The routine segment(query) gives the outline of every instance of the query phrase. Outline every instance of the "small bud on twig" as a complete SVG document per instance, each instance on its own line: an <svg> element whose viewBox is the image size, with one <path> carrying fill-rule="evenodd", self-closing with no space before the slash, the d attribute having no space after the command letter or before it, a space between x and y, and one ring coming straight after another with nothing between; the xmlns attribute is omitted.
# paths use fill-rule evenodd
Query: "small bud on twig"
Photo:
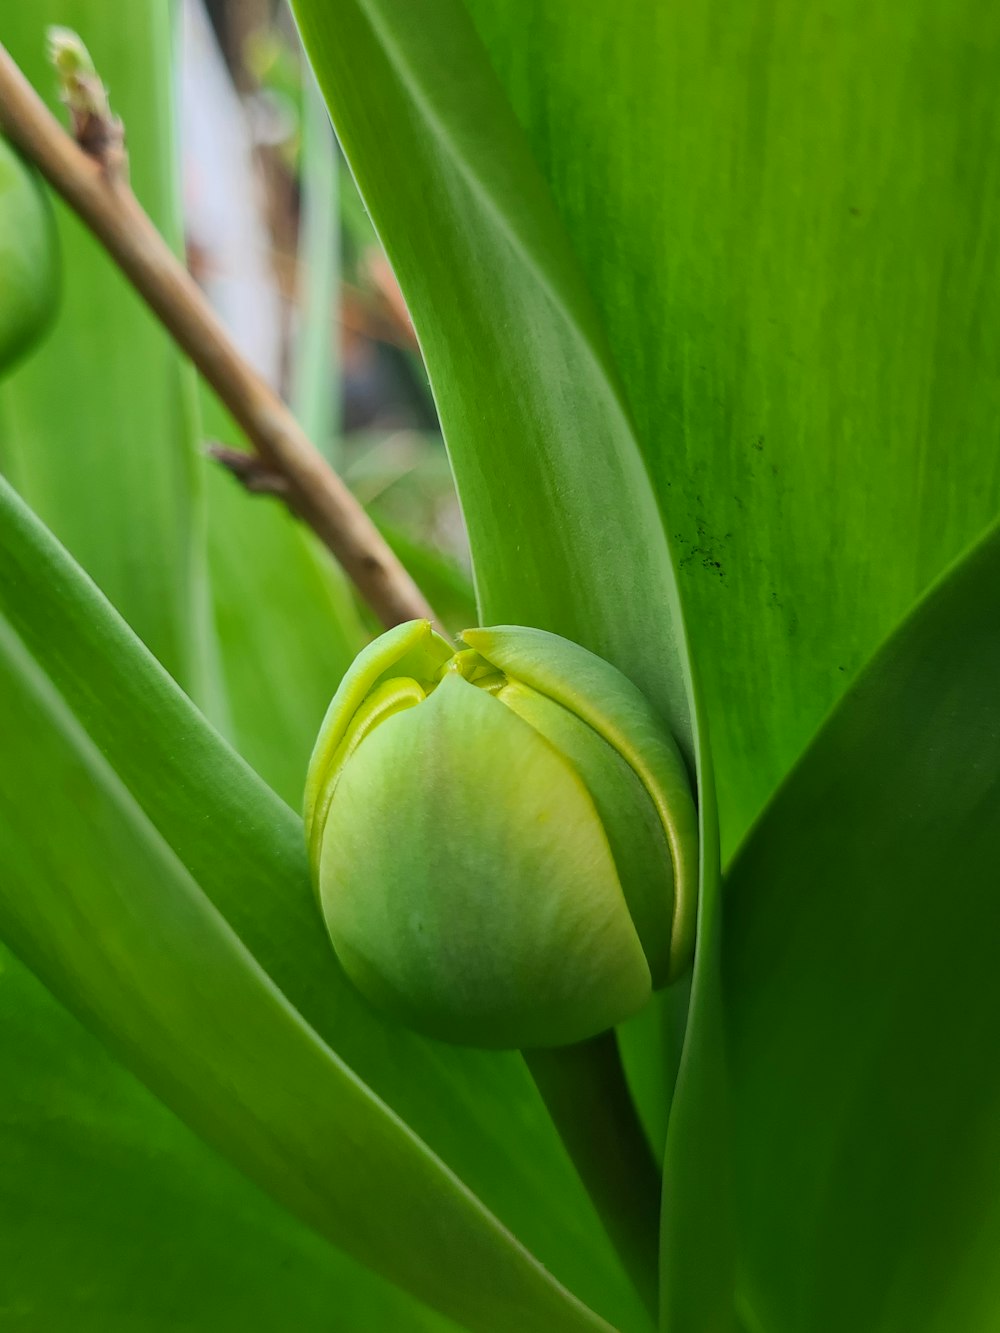
<svg viewBox="0 0 1000 1333"><path fill-rule="evenodd" d="M106 88L98 74L88 50L78 34L68 28L54 25L47 28L48 54L59 78L60 98L70 111L75 139L82 149L104 166L109 176L119 179L127 178L127 158L122 120L112 113Z"/></svg>

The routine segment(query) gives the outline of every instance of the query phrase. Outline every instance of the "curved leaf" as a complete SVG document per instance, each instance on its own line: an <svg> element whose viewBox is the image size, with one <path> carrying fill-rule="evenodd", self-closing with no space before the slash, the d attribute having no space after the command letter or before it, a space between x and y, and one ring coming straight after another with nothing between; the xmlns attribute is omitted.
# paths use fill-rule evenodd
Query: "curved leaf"
<svg viewBox="0 0 1000 1333"><path fill-rule="evenodd" d="M833 6L796 0L701 0L697 4L607 0L572 6L560 0L465 0L549 187L600 313L677 558L681 593L711 724L726 858L842 691L927 584L992 520L1000 505L1000 319L1000 108L994 92L1000 51L1000 10L969 0L842 0Z"/></svg>
<svg viewBox="0 0 1000 1333"><path fill-rule="evenodd" d="M0 1085L0 1321L9 1333L64 1329L80 1333L175 1333L179 1326L193 1333L284 1333L326 1333L334 1309L339 1329L368 1333L374 1327L442 1331L453 1326L328 1246L217 1156L131 1076L46 991L18 960L0 947L0 1043L4 1075Z"/></svg>
<svg viewBox="0 0 1000 1333"><path fill-rule="evenodd" d="M994 532L937 586L875 658L840 704L762 818L732 870L726 903L725 980L734 1069L743 1287L750 1327L773 1333L948 1333L995 1328L1000 1288L995 1256L1000 1230L1000 1067L994 1056L1000 1012L1000 892L1000 532Z"/></svg>
<svg viewBox="0 0 1000 1333"><path fill-rule="evenodd" d="M636 1302L583 1194L519 1057L492 1056L436 1045L383 1021L365 1005L338 967L312 896L301 823L218 737L10 490L0 486L0 614L6 617L172 851L292 1003L338 1053L556 1274L626 1329L638 1319Z"/></svg>
<svg viewBox="0 0 1000 1333"><path fill-rule="evenodd" d="M211 1143L326 1239L471 1329L609 1329L550 1276L410 1130L327 1048L251 957L135 802L6 621L0 623L0 721L8 760L0 774L0 854L6 873L0 892L0 933L46 984L92 1025L149 1086ZM58 810L57 836L53 837L51 810Z"/></svg>

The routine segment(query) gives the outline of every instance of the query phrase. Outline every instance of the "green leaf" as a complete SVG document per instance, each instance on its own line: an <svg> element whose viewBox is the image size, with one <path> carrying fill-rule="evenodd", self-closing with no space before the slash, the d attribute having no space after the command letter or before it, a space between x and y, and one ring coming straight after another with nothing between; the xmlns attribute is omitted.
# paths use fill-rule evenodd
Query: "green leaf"
<svg viewBox="0 0 1000 1333"><path fill-rule="evenodd" d="M707 0L696 4L603 0L576 7L559 0L466 1L544 175L601 316L678 560L681 594L710 721L727 858L844 687L931 580L991 521L1000 507L1000 319L1000 211L998 207L1000 11L969 0L846 0L834 6L790 0ZM599 534L607 547L616 543L621 520L609 520Z"/></svg>
<svg viewBox="0 0 1000 1333"><path fill-rule="evenodd" d="M0 776L0 852L6 875L0 894L0 931L16 953L108 1042L150 1087L209 1141L322 1236L471 1329L606 1329L610 1327L560 1287L411 1131L338 1059L263 972L140 808L6 620L0 624L0 719L8 760ZM52 837L52 808L58 810L58 837Z"/></svg>
<svg viewBox="0 0 1000 1333"><path fill-rule="evenodd" d="M697 947L676 1084L673 1090L664 1156L660 1244L660 1328L672 1333L694 1328L703 1333L732 1333L735 1245L730 1166L730 1103L719 970L722 923L718 823L711 760L705 760L699 814L701 853ZM645 1054L646 1066L671 1068L673 1052L652 1046ZM685 997L671 994L673 1020Z"/></svg>
<svg viewBox="0 0 1000 1333"><path fill-rule="evenodd" d="M6 381L0 393L0 467L78 559L174 677L203 701L212 698L211 645L195 432L194 379L168 337L84 226L60 203L55 206L63 258L63 299L58 322L43 348ZM138 0L123 7L110 0L25 0L4 16L3 41L59 116L54 70L46 63L46 25L61 23L80 32L111 92L113 110L126 122L133 187L158 226L179 249L181 241L174 155L171 86L172 21L170 7L157 0Z"/></svg>
<svg viewBox="0 0 1000 1333"><path fill-rule="evenodd" d="M213 1333L278 1333L328 1330L333 1309L339 1329L368 1333L374 1327L442 1331L453 1326L343 1256L281 1210L199 1140L101 1047L11 954L0 948L0 1037L4 1075L0 1087L0 1246L6 1259L0 1274L0 1316L8 1333L66 1330L79 1333L174 1333L179 1327Z"/></svg>
<svg viewBox="0 0 1000 1333"><path fill-rule="evenodd" d="M852 687L760 821L732 870L726 899L725 980L734 1069L742 1281L748 1325L767 1332L948 1333L995 1328L1000 1286L994 1257L1000 1238L1000 1067L994 1057L1000 1000L998 867L1000 858L1000 533L996 530L933 590Z"/></svg>
<svg viewBox="0 0 1000 1333"><path fill-rule="evenodd" d="M557 1275L625 1328L637 1325L636 1304L575 1179L519 1057L490 1056L434 1045L383 1022L366 1006L338 968L311 893L301 823L224 744L10 491L0 487L0 610L86 731L177 859L296 1008L329 1044Z"/></svg>

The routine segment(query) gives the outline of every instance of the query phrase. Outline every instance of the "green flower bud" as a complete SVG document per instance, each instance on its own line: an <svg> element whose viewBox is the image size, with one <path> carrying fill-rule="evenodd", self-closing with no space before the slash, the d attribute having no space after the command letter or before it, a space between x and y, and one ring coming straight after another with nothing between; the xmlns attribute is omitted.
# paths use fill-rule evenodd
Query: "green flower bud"
<svg viewBox="0 0 1000 1333"><path fill-rule="evenodd" d="M422 620L391 629L359 654L333 699L313 753L307 782L305 822L314 882L333 945L346 972L373 1003L406 1025L457 1044L503 1048L563 1045L586 1039L632 1015L687 966L692 952L698 863L696 813L683 757L642 693L615 668L574 643L543 631L513 627L467 630L457 653Z"/></svg>
<svg viewBox="0 0 1000 1333"><path fill-rule="evenodd" d="M41 334L54 312L58 288L57 242L51 208L39 182L32 171L6 140L0 137L0 370L23 353Z"/></svg>

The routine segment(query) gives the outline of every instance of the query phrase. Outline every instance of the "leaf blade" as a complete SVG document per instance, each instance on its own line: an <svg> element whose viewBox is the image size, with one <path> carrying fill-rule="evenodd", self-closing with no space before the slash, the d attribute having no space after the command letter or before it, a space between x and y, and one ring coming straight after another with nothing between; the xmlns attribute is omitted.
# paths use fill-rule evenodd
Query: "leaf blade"
<svg viewBox="0 0 1000 1333"><path fill-rule="evenodd" d="M223 743L14 494L0 482L0 614L6 617L164 839L285 995L361 1078L398 1113L553 1270L627 1326L635 1316L632 1298L518 1056L489 1056L436 1045L385 1022L363 1003L336 963L312 896L301 823Z"/></svg>
<svg viewBox="0 0 1000 1333"><path fill-rule="evenodd" d="M993 1039L1000 1005L993 948L1000 917L993 885L1000 856L997 780L1000 763L1000 716L995 685L1000 664L1000 633L993 610L1000 592L1000 537L995 530L948 573L896 632L837 707L752 834L731 872L727 901L725 980L739 1135L736 1155L745 1298L754 1323L773 1329L858 1327L888 1332L989 1326L998 1296L995 1267L984 1258L1000 1227L995 1178L1000 1081L982 1053Z"/></svg>
<svg viewBox="0 0 1000 1333"><path fill-rule="evenodd" d="M850 680L928 584L992 520L1000 503L997 294L1000 290L997 119L993 89L1000 25L973 3L898 2L876 10L851 0L834 12L781 0L690 6L596 3L581 17L557 0L465 0L550 188L602 319L673 545L683 601L712 728L725 860Z"/></svg>
<svg viewBox="0 0 1000 1333"><path fill-rule="evenodd" d="M6 621L0 625L0 710L12 762L0 772L0 800L7 812L0 838L7 878L0 896L0 928L16 952L90 1023L161 1097L252 1178L325 1238L435 1307L473 1328L601 1329L609 1327L558 1284L393 1113L331 1052L259 968L134 802ZM60 838L51 838L41 790L61 799ZM452 1256L460 1244L465 1262L457 1273Z"/></svg>
<svg viewBox="0 0 1000 1333"><path fill-rule="evenodd" d="M5 1326L17 1333L43 1328L72 1328L75 1333L131 1333L138 1324L149 1333L170 1333L182 1319L186 1329L234 1333L251 1325L257 1333L328 1329L331 1308L345 1327L363 1333L375 1322L382 1326L442 1330L445 1321L335 1251L283 1211L205 1145L114 1060L50 995L17 959L0 946L0 1038L5 1076L0 1085L0 1175L3 1179L0 1238L6 1262L0 1275L0 1304Z"/></svg>

